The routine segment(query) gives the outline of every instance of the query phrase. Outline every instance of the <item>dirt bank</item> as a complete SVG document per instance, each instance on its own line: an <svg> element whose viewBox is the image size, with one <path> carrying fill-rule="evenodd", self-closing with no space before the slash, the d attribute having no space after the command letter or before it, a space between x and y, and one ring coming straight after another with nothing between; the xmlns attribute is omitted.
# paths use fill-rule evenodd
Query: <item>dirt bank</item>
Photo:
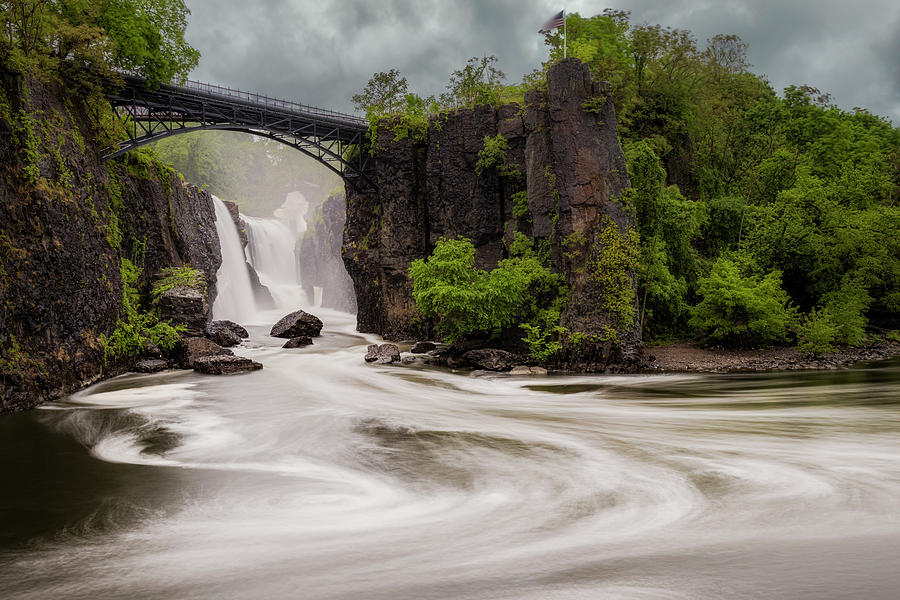
<svg viewBox="0 0 900 600"><path fill-rule="evenodd" d="M645 357L642 365L643 371L692 372L727 372L814 369L832 369L849 366L858 362L885 359L900 355L900 343L880 343L865 347L845 349L831 354L820 356L807 355L793 348L780 348L749 350L719 350L705 349L690 344L680 343L660 346L647 346L644 351Z"/></svg>

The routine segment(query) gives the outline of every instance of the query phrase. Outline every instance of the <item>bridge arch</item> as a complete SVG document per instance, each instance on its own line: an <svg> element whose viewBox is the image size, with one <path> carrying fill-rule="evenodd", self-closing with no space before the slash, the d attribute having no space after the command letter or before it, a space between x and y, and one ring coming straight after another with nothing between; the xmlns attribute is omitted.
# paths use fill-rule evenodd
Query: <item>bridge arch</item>
<svg viewBox="0 0 900 600"><path fill-rule="evenodd" d="M124 87L107 91L106 97L120 116L128 120L127 137L114 147L105 149L101 157L103 161L119 156L135 148L174 135L205 130L226 130L242 132L269 138L292 147L321 163L354 187L375 188L370 171L372 163L367 147L368 121L355 116L217 86L190 81L183 85L163 85L149 90L144 79L126 75Z"/></svg>

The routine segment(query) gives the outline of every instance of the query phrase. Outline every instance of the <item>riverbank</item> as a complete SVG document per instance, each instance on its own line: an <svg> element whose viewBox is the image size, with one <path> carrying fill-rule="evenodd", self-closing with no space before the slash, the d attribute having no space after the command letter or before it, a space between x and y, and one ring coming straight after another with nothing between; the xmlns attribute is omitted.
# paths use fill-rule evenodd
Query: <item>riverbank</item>
<svg viewBox="0 0 900 600"><path fill-rule="evenodd" d="M804 353L795 348L776 348L743 350L705 349L689 343L682 343L645 347L642 369L647 372L753 372L779 370L832 369L850 366L858 362L888 359L900 355L900 344L892 342L883 342L864 347L842 349L828 355L812 356Z"/></svg>

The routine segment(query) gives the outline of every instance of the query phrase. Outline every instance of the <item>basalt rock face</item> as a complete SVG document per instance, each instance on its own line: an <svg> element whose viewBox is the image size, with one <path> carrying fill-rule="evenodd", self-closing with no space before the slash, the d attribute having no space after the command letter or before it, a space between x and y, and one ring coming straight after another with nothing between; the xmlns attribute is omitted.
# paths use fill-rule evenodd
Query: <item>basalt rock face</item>
<svg viewBox="0 0 900 600"><path fill-rule="evenodd" d="M105 362L102 337L111 335L123 311L123 290L120 267L124 258L132 261L142 272L136 287L148 303L148 287L163 268L188 264L202 271L210 285L209 306L213 301L217 270L221 261L211 196L182 182L178 175L152 162L126 156L101 165L98 151L105 143L96 138L95 109L85 106L79 97L57 83L44 82L8 72L0 64L0 412L25 408L63 396L100 378L127 370L132 360L119 363L110 356Z"/></svg>
<svg viewBox="0 0 900 600"><path fill-rule="evenodd" d="M432 117L424 141L397 135L394 121L381 121L374 150L374 177L378 191L349 186L342 256L355 288L358 306L358 329L393 339L426 339L435 336L431 324L415 311L407 271L413 260L427 256L439 238L463 236L474 242L477 267L491 269L505 256L515 231L531 236L537 244L549 247L553 271L566 276L570 295L560 323L576 336L567 340L555 366L590 371L634 369L642 342L636 324L634 267L627 259L636 241L636 222L623 191L630 187L623 154L616 135L616 120L608 84L593 81L588 66L573 58L556 63L549 71L546 91L531 91L525 95L525 105L481 106ZM499 134L508 142L506 174L495 168L475 169L485 138ZM528 215L513 216L514 194L527 191Z"/></svg>
<svg viewBox="0 0 900 600"><path fill-rule="evenodd" d="M346 214L346 200L343 191L331 195L320 205L307 214L307 230L296 246L303 288L311 303L315 300L315 288L321 288L321 306L347 312L355 312L357 308L352 281L340 257Z"/></svg>

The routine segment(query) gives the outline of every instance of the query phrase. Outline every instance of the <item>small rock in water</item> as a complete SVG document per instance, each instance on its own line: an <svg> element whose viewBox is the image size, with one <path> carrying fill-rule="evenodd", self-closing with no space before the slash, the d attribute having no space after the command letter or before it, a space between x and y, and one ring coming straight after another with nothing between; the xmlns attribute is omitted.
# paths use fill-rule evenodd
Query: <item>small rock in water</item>
<svg viewBox="0 0 900 600"><path fill-rule="evenodd" d="M494 371L508 371L515 367L521 358L507 351L496 349L478 349L466 352L462 357L465 362L472 367Z"/></svg>
<svg viewBox="0 0 900 600"><path fill-rule="evenodd" d="M291 338L302 336L315 337L319 335L323 325L322 321L313 315L301 310L299 310L287 315L277 322L270 331L270 335L274 337Z"/></svg>
<svg viewBox="0 0 900 600"><path fill-rule="evenodd" d="M191 337L183 339L179 345L178 352L178 363L183 368L193 368L195 363L198 359L210 356L229 355L233 355L232 351L218 345L206 338L200 337Z"/></svg>
<svg viewBox="0 0 900 600"><path fill-rule="evenodd" d="M207 326L206 331L207 337L217 344L223 347L228 347L240 345L242 337L239 333L228 324L234 325L246 334L246 330L239 326L229 321L213 321Z"/></svg>
<svg viewBox="0 0 900 600"><path fill-rule="evenodd" d="M215 356L209 356L198 359L194 362L194 370L202 373L220 375L249 372L262 369L263 365L248 358L231 355L219 355Z"/></svg>
<svg viewBox="0 0 900 600"><path fill-rule="evenodd" d="M509 372L510 375L518 376L519 375L531 375L532 371L528 366L520 365L511 369Z"/></svg>
<svg viewBox="0 0 900 600"><path fill-rule="evenodd" d="M429 352L435 350L436 346L435 342L425 341L420 341L413 345L409 352L416 354L424 354Z"/></svg>
<svg viewBox="0 0 900 600"><path fill-rule="evenodd" d="M133 365L133 370L137 372L146 373L154 373L162 371L169 367L168 361L161 359L157 359L147 359L139 361Z"/></svg>
<svg viewBox="0 0 900 600"><path fill-rule="evenodd" d="M209 326L223 327L229 329L243 339L248 338L249 334L245 328L239 324L229 320L217 320L211 322Z"/></svg>
<svg viewBox="0 0 900 600"><path fill-rule="evenodd" d="M377 364L384 364L398 362L400 361L400 352L398 346L389 343L380 345L374 344L368 346L365 358L365 362L373 362Z"/></svg>
<svg viewBox="0 0 900 600"><path fill-rule="evenodd" d="M313 343L312 339L308 336L297 336L299 337L294 337L287 341L282 347L285 348L298 348L307 346Z"/></svg>
<svg viewBox="0 0 900 600"><path fill-rule="evenodd" d="M549 371L545 368L539 366L535 366L530 368L530 371L532 375L547 375Z"/></svg>

